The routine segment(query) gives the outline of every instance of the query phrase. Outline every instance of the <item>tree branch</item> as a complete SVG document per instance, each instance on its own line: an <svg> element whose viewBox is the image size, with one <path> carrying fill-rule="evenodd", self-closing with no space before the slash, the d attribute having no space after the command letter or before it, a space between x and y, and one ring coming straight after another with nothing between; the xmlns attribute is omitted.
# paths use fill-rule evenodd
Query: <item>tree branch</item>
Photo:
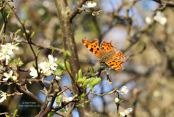
<svg viewBox="0 0 174 117"><path fill-rule="evenodd" d="M18 91L23 93L27 95L33 99L35 100L42 105L44 104L42 101L33 94L31 92L27 91L22 88L17 84L15 84L16 88Z"/></svg>
<svg viewBox="0 0 174 117"><path fill-rule="evenodd" d="M77 53L76 43L75 42L74 35L73 31L72 22L71 23L73 17L78 13L78 8L82 6L82 4L87 0L81 0L77 5L71 13L71 9L68 7L66 7L64 0L54 0L57 12L60 25L62 33L62 38L64 43L64 47L65 51L67 50L71 52L71 56L69 58L70 65L71 71L73 75L72 84L74 93L79 95L83 93L85 94L86 92L86 90L82 89L80 89L76 86L74 80L75 82L75 76L78 72L80 68L79 61ZM85 112L90 110L90 106L89 104L85 104L85 109L81 108L78 107L79 115L80 117L84 117L85 116ZM86 95L85 99L88 100L88 98Z"/></svg>
<svg viewBox="0 0 174 117"><path fill-rule="evenodd" d="M53 96L49 105L46 109L41 115L41 117L46 117L51 110L52 108L52 106L56 98L58 92L58 88L57 90L56 88Z"/></svg>
<svg viewBox="0 0 174 117"><path fill-rule="evenodd" d="M78 14L79 10L80 7L81 9L82 5L83 4L88 0L79 0L81 1L76 3L78 4L76 6L72 11L70 15L70 20L72 23L72 19Z"/></svg>
<svg viewBox="0 0 174 117"><path fill-rule="evenodd" d="M174 2L173 1L163 0L152 0L154 1L161 4L165 4L165 5L170 7L174 7Z"/></svg>

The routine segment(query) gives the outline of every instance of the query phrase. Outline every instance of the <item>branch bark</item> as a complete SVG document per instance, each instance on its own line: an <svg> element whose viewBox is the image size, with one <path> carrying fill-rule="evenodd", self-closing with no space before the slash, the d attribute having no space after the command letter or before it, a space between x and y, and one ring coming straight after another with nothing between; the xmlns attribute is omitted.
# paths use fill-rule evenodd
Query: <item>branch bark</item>
<svg viewBox="0 0 174 117"><path fill-rule="evenodd" d="M86 90L82 90L78 88L75 84L75 74L78 73L79 69L80 69L79 60L78 58L76 45L74 37L72 24L72 20L78 12L78 7L79 9L86 0L82 0L79 2L78 2L76 7L72 10L65 4L64 0L54 0L56 7L57 12L60 25L62 33L62 37L64 44L64 49L70 51L71 53L71 55L69 59L71 70L73 77L72 81L73 89L75 93L76 94L80 95L82 93L86 94ZM84 117L86 112L88 112L90 110L90 106L88 102L87 104L83 105L86 107L84 108L77 107L79 114L80 117ZM85 101L89 99L87 97L86 95L86 99Z"/></svg>

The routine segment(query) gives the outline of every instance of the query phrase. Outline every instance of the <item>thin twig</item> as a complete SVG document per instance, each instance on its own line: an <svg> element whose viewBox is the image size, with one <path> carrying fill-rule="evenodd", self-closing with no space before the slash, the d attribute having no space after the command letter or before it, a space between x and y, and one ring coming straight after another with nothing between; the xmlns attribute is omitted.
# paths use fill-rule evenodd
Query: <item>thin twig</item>
<svg viewBox="0 0 174 117"><path fill-rule="evenodd" d="M46 109L41 115L41 117L43 117L47 116L47 114L51 111L52 107L53 104L57 96L58 90L59 89L55 89L54 95L53 96L49 105Z"/></svg>
<svg viewBox="0 0 174 117"><path fill-rule="evenodd" d="M70 20L72 23L72 19L78 14L79 10L80 7L81 9L82 5L83 4L88 0L80 0L79 3L78 1L76 6L72 11L70 15Z"/></svg>

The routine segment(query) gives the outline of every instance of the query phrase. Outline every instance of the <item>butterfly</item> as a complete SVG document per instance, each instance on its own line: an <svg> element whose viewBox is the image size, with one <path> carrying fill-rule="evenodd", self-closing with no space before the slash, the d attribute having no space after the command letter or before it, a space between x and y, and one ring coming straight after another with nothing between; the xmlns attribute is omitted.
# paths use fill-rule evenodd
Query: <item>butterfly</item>
<svg viewBox="0 0 174 117"><path fill-rule="evenodd" d="M85 38L81 40L83 41L82 42L89 50L90 51L94 54L99 58L100 63L105 63L112 68L119 71L124 69L125 68L121 65L124 63L128 60L129 57L127 55L127 58L124 54L123 55L121 51L116 51L118 48L114 46L112 46L111 42L109 43L107 43L104 39L101 43L99 48L98 44L98 40L96 39L95 39L92 41L91 42L89 41Z"/></svg>

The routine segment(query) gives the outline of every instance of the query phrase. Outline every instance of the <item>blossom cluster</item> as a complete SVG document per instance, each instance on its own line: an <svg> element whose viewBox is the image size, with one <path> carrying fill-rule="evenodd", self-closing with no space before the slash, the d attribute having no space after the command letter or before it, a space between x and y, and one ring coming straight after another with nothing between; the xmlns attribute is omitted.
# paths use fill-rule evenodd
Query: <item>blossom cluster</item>
<svg viewBox="0 0 174 117"><path fill-rule="evenodd" d="M146 17L145 21L147 22L145 23L151 24L155 21L154 20L162 25L165 25L167 23L167 19L162 12L158 11L154 17L153 18L153 19L148 16L149 17Z"/></svg>
<svg viewBox="0 0 174 117"><path fill-rule="evenodd" d="M54 72L57 68L57 64L55 63L57 60L55 57L54 59L52 55L48 55L48 61L46 62L42 62L38 65L38 69L40 73L46 76L49 76L54 73ZM31 67L30 70L31 71L30 74L32 77L33 78L39 77L38 76L37 70L33 67Z"/></svg>
<svg viewBox="0 0 174 117"><path fill-rule="evenodd" d="M10 32L10 37L12 41L13 39L13 42L9 43L4 44L6 45L1 45L0 56L0 60L3 61L7 61L5 62L7 66L9 62L9 61L13 55L14 55L13 50L18 50L18 42L19 42L23 41L19 39L21 37L15 33ZM17 42L17 44L12 43L14 42Z"/></svg>
<svg viewBox="0 0 174 117"><path fill-rule="evenodd" d="M93 8L98 4L92 1L88 1L84 4L86 5L83 5L83 7L88 8Z"/></svg>
<svg viewBox="0 0 174 117"><path fill-rule="evenodd" d="M131 108L126 109L124 112L120 112L119 114L124 117L130 113L131 113L133 109ZM123 86L119 92L122 94L127 94L129 91L126 86ZM115 98L115 103L117 104L122 101L118 98Z"/></svg>
<svg viewBox="0 0 174 117"><path fill-rule="evenodd" d="M13 71L12 70L8 73L4 73L5 78L2 80L7 81L9 79L13 80L14 81L18 80L17 79L17 77L13 75Z"/></svg>
<svg viewBox="0 0 174 117"><path fill-rule="evenodd" d="M7 61L5 62L7 66L8 64L10 59L12 58L10 57L14 55L13 50L18 50L18 49L17 45L14 45L10 43L6 43L5 45L1 45L0 56L0 60L2 61L3 60Z"/></svg>
<svg viewBox="0 0 174 117"><path fill-rule="evenodd" d="M120 115L124 117L125 116L132 112L133 109L131 108L126 109L124 112L120 112Z"/></svg>

